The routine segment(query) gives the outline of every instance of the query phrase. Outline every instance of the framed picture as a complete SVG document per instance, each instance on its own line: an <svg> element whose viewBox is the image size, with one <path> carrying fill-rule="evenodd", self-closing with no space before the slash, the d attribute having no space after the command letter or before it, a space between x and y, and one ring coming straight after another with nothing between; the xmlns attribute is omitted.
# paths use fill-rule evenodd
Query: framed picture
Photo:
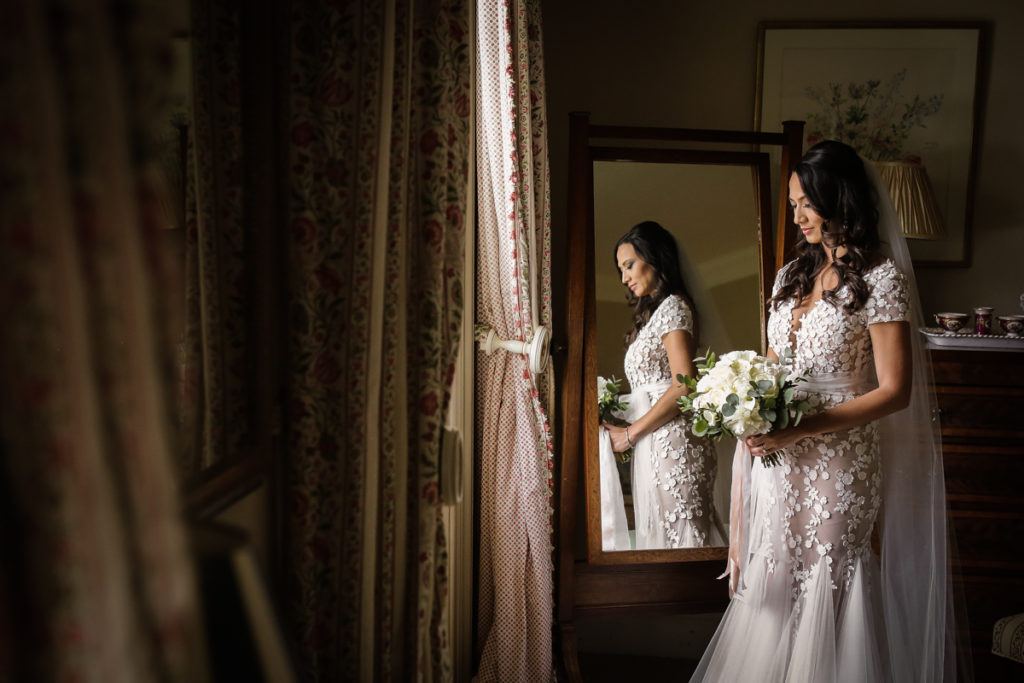
<svg viewBox="0 0 1024 683"><path fill-rule="evenodd" d="M821 139L838 139L852 145L866 158L875 161L909 161L923 164L934 190L944 226L938 238L908 240L914 262L923 266L969 266L971 254L970 238L973 207L975 159L981 120L981 76L988 26L980 22L877 23L873 22L772 22L759 24L757 89L755 101L755 130L776 130L784 120L805 120L805 149Z"/></svg>

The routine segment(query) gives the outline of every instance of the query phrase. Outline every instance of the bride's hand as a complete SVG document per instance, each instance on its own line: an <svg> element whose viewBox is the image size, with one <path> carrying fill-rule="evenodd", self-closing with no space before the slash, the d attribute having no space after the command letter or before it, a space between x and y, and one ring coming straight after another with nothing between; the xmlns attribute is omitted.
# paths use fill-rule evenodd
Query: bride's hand
<svg viewBox="0 0 1024 683"><path fill-rule="evenodd" d="M608 430L611 440L613 452L623 452L631 448L626 436L626 432L625 428L605 423L601 425Z"/></svg>
<svg viewBox="0 0 1024 683"><path fill-rule="evenodd" d="M756 457L764 457L783 450L793 445L804 436L798 428L790 427L766 434L754 435L746 438L745 442L752 455Z"/></svg>

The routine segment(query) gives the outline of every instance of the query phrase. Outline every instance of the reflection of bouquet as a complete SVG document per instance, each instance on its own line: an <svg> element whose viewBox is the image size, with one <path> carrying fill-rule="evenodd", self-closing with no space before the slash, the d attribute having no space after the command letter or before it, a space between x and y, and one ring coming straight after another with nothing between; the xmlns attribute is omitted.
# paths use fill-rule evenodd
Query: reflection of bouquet
<svg viewBox="0 0 1024 683"><path fill-rule="evenodd" d="M794 401L794 390L797 383L805 379L801 376L794 376L782 364L750 351L733 351L725 354L719 359L709 350L704 357L695 359L700 380L678 374L677 379L688 387L692 393L677 400L682 413L693 413L691 429L694 434L716 440L728 435L738 439L787 427L791 422L797 425L809 406L805 400ZM768 465L779 465L778 455L773 454L764 458Z"/></svg>
<svg viewBox="0 0 1024 683"><path fill-rule="evenodd" d="M599 423L608 423L618 425L625 425L624 421L614 413L627 409L628 403L621 400L620 380L613 376L609 379L598 376L598 401ZM632 454L632 448L617 455L621 462L628 462Z"/></svg>

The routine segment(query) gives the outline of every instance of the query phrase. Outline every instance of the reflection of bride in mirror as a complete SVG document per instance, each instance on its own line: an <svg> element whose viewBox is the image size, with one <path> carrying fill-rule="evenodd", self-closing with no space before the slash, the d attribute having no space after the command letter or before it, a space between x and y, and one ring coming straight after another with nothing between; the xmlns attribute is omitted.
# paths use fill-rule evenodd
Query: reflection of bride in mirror
<svg viewBox="0 0 1024 683"><path fill-rule="evenodd" d="M678 249L674 237L659 224L649 220L635 226L616 243L615 262L627 291L627 301L634 307L633 328L626 337L625 374L632 391L623 417L628 426L604 424L611 450L621 453L633 447L632 486L636 549L699 547L725 544L724 535L712 501L717 466L716 451L710 442L692 434L675 401L688 390L675 380L676 375L697 376L693 362L695 347L695 314L680 271Z"/></svg>

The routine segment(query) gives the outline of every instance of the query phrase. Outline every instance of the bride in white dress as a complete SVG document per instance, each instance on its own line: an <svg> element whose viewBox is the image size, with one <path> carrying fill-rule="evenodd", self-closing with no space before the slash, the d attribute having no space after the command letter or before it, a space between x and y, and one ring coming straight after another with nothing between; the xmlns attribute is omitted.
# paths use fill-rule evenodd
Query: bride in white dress
<svg viewBox="0 0 1024 683"><path fill-rule="evenodd" d="M616 245L615 259L624 285L629 289L628 301L634 305L634 324L624 362L626 378L631 387L625 419L630 423L626 428L604 423L615 453L633 448L632 487L637 549L725 546L725 535L712 501L718 455L709 440L693 436L675 401L686 391L675 378L677 374L696 376L693 313L680 271L677 245L672 235L656 222L648 221L633 227Z"/></svg>
<svg viewBox="0 0 1024 683"><path fill-rule="evenodd" d="M811 147L789 180L789 197L802 236L797 258L782 268L776 278L768 327L769 356L779 358L788 346L796 354L791 361L796 372L811 371L802 393L814 406L798 426L749 438L738 446L734 467L729 570L731 602L692 680L696 681L893 682L955 681L942 465L931 410L930 370L916 331L920 317L910 261L890 203L872 168L845 144L829 141ZM752 460L776 451L782 455L782 465L770 468ZM877 521L882 563L872 545ZM885 245L879 238L879 224L885 229Z"/></svg>

